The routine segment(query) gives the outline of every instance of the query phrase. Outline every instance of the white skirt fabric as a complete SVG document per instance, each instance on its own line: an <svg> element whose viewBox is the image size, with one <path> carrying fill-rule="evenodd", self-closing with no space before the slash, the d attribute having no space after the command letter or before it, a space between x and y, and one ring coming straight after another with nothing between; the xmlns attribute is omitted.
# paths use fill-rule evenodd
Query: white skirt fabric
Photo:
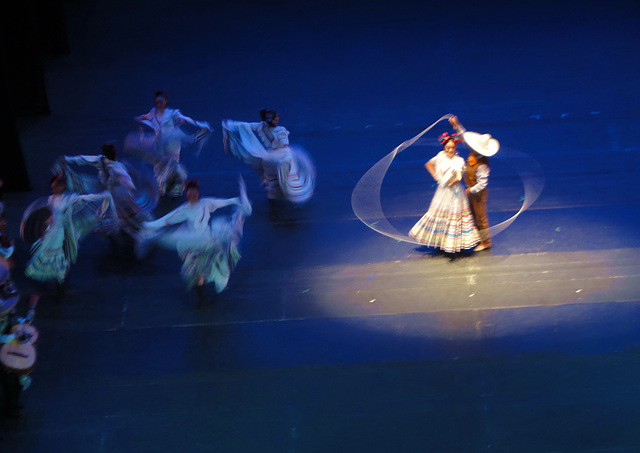
<svg viewBox="0 0 640 453"><path fill-rule="evenodd" d="M305 150L296 146L271 150L266 150L253 131L248 123L229 120L224 120L222 124L225 151L237 158L262 175L262 183L265 188L270 199L285 199L297 204L301 204L310 200L314 193L316 172L315 167L310 157Z"/></svg>
<svg viewBox="0 0 640 453"><path fill-rule="evenodd" d="M478 244L480 240L469 205L468 199L460 184L453 186L439 186L435 193L428 211L410 230L409 235L427 246L438 248L448 253L455 253L465 249L470 249Z"/></svg>

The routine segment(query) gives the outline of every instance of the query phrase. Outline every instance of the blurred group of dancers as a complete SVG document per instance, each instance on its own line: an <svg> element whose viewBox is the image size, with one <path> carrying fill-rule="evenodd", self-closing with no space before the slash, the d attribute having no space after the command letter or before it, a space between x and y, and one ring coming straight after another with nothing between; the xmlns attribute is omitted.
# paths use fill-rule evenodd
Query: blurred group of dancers
<svg viewBox="0 0 640 453"><path fill-rule="evenodd" d="M208 122L195 120L168 106L168 95L163 92L155 92L154 105L148 113L135 117L140 129L125 136L122 159L114 143L103 143L100 155L61 156L53 166L50 182L52 193L33 202L24 213L20 234L30 246L30 254L25 271L28 277L39 282L55 282L58 300L63 298L71 265L76 261L79 244L89 233L95 232L109 238L114 249L123 245L131 245L140 259L146 257L149 249L156 244L176 250L182 262L181 274L188 288L195 288L200 305L206 300L204 285L212 283L216 293L223 291L239 258L239 243L242 237L244 221L252 212L244 182L240 176L238 197L228 199L200 197L200 181L190 178L180 159L182 149L189 145L198 154L210 137L212 129ZM260 110L260 122L242 122L227 120L222 121L223 148L227 153L239 159L258 173L270 204L270 215L275 221L279 214L276 202L281 199L294 203L305 203L312 197L315 184L315 167L305 151L289 144L289 131L279 124L279 116L274 110ZM180 197L184 193L188 201L157 220L153 214L160 197ZM84 166L94 167L95 175L80 170ZM213 214L228 205L231 213Z"/></svg>

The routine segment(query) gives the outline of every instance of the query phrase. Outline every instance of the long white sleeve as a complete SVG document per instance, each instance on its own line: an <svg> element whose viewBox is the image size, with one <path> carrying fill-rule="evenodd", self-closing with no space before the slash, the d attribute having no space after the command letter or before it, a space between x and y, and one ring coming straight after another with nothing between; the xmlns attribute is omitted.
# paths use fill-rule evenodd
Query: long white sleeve
<svg viewBox="0 0 640 453"><path fill-rule="evenodd" d="M156 229L186 221L188 218L186 211L188 204L185 203L179 207L160 218L154 221L144 222L145 228Z"/></svg>
<svg viewBox="0 0 640 453"><path fill-rule="evenodd" d="M480 164L476 169L476 184L472 187L469 188L470 193L475 194L487 188L488 184L489 175L490 171L488 166L484 164Z"/></svg>
<svg viewBox="0 0 640 453"><path fill-rule="evenodd" d="M95 155L78 155L74 156L64 156L64 159L66 162L78 165L90 165L99 168L100 161L103 156Z"/></svg>

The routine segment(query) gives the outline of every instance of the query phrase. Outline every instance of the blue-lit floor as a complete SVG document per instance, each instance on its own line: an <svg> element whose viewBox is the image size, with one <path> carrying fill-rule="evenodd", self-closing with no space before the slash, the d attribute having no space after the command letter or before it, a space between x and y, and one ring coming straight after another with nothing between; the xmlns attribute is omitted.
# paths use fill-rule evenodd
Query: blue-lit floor
<svg viewBox="0 0 640 453"><path fill-rule="evenodd" d="M60 154L97 153L103 141L121 142L134 127L133 117L149 110L155 90L167 90L172 106L217 128L200 158L185 149L182 162L202 183L202 195L236 196L238 172L245 177L255 211L245 224L241 259L227 290L197 310L195 294L184 291L177 254L159 249L144 262L111 253L108 241L94 235L82 242L66 299L58 305L44 292L35 323L41 333L32 387L22 395L22 418L0 422L0 451L143 452L473 452L640 451L640 320L640 170L639 12L633 2L536 2L502 7L496 2L419 5L411 3L270 2L128 2L100 1L67 4L71 54L46 62L51 116L20 120L20 131L34 192L4 195L10 232L15 238L24 206L48 192L48 168ZM392 149L447 113L457 114L467 129L492 133L506 149L516 150L538 161L543 189L535 203L494 239L492 250L452 260L376 233L357 219L351 208L351 191L365 172ZM317 193L308 205L287 211L296 222L272 224L257 177L222 151L219 121L225 118L254 121L260 108L276 108L293 142L308 149L318 168ZM396 228L408 228L426 211L433 188L422 165L433 153L428 146L404 151L384 180L381 203ZM493 160L489 207L492 222L509 219L522 205L523 182L499 153ZM15 279L23 291L34 287L22 274L27 250L18 243ZM157 212L169 210L174 202L165 200Z"/></svg>

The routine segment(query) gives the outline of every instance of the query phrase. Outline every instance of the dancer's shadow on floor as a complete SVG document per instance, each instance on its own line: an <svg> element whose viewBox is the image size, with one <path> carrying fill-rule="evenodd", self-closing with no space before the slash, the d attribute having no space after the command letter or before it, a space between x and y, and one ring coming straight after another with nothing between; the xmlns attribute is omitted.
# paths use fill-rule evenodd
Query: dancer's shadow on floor
<svg viewBox="0 0 640 453"><path fill-rule="evenodd" d="M285 202L281 200L278 200L271 205L270 209L266 215L274 227L284 229L296 229L310 224L308 217L307 216L307 210L305 207Z"/></svg>
<svg viewBox="0 0 640 453"><path fill-rule="evenodd" d="M286 229L296 229L301 226L301 222L296 218L290 217L292 218L278 217L280 218L270 219L272 224L275 228Z"/></svg>
<svg viewBox="0 0 640 453"><path fill-rule="evenodd" d="M419 246L414 249L417 253L421 254L425 258L435 258L439 257L447 259L450 261L454 261L472 256L473 254L473 250L463 250L459 252L455 253L450 253L446 252L441 249L427 246Z"/></svg>

